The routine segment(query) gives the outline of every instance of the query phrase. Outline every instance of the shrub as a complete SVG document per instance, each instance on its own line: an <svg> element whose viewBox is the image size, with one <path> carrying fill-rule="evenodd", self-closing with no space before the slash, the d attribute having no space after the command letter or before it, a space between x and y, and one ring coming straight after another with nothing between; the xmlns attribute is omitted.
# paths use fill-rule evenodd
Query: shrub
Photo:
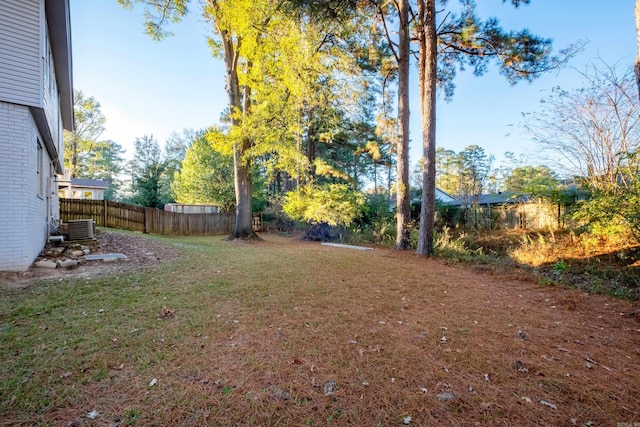
<svg viewBox="0 0 640 427"><path fill-rule="evenodd" d="M353 243L373 243L385 246L391 246L395 243L396 233L395 210L391 208L389 197L383 194L371 194L367 196L366 206L361 217L356 220L352 225L349 230L348 240Z"/></svg>
<svg viewBox="0 0 640 427"><path fill-rule="evenodd" d="M328 184L323 186L309 185L287 193L281 209L292 219L306 222L308 226L305 238L311 240L329 241L342 238L344 234L344 228L366 213L365 194L354 191L344 184Z"/></svg>
<svg viewBox="0 0 640 427"><path fill-rule="evenodd" d="M348 226L365 211L365 194L354 191L345 184L330 184L321 186L310 185L299 188L287 194L282 207L284 212L293 219L304 221L310 224L326 223L332 226L340 225Z"/></svg>
<svg viewBox="0 0 640 427"><path fill-rule="evenodd" d="M635 175L630 178L621 176L620 181L617 185L595 191L590 199L581 202L578 209L574 214L574 218L582 223L588 231L600 234L606 232L609 237L630 235L640 244L640 209L640 176Z"/></svg>

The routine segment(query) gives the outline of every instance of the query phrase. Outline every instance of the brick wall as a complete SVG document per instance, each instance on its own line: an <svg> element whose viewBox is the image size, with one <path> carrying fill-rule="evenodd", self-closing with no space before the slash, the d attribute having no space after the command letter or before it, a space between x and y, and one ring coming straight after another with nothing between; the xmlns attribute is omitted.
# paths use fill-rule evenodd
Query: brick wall
<svg viewBox="0 0 640 427"><path fill-rule="evenodd" d="M31 264L46 243L47 233L47 186L45 181L43 194L39 197L38 192L39 187L37 169L38 148L37 141L39 136L35 124L28 108L10 103L0 102L0 270L24 270ZM45 148L42 152L42 161L40 179L47 180L49 175L49 157Z"/></svg>

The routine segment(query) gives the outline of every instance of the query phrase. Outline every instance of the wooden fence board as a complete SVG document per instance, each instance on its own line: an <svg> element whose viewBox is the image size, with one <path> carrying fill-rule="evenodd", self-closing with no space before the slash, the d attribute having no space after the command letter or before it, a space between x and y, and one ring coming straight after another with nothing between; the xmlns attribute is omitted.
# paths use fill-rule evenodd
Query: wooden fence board
<svg viewBox="0 0 640 427"><path fill-rule="evenodd" d="M235 213L188 214L168 212L162 210L131 205L110 201L92 200L60 199L60 217L63 222L81 219L91 219L95 221L96 225L155 234L174 235L219 235L232 233L235 220Z"/></svg>
<svg viewBox="0 0 640 427"><path fill-rule="evenodd" d="M211 235L226 234L232 231L235 218L235 213L186 214L170 212L150 208L146 208L145 211L146 225L145 223L146 232L152 234L177 235Z"/></svg>
<svg viewBox="0 0 640 427"><path fill-rule="evenodd" d="M235 224L235 213L188 214L178 213L108 201L92 200L60 199L60 216L63 222L82 219L93 219L96 225L155 234L194 236L231 234ZM461 210L458 216L446 221L448 226L455 227L484 229L507 228L550 229L564 228L565 224L565 207L541 202L499 206L477 206ZM253 221L254 231L261 231L262 221L260 214L254 214Z"/></svg>

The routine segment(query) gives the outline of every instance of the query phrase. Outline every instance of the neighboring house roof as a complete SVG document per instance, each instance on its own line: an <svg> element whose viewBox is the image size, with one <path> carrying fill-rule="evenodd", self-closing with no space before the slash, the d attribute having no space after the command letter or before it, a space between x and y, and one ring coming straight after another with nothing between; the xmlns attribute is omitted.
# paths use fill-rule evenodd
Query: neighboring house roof
<svg viewBox="0 0 640 427"><path fill-rule="evenodd" d="M435 199L441 203L447 206L457 206L461 204L460 200L454 197L442 190L436 187L435 192Z"/></svg>
<svg viewBox="0 0 640 427"><path fill-rule="evenodd" d="M530 201L534 198L529 195L518 195L511 193L496 193L494 194L483 194L476 198L472 198L472 203L482 205L496 205L522 203ZM442 190L436 187L435 196L436 201L445 206L462 206L470 203L465 203L465 198L461 199L454 197ZM414 198L412 202L420 202L420 198ZM391 201L395 204L395 194Z"/></svg>
<svg viewBox="0 0 640 427"><path fill-rule="evenodd" d="M92 179L71 178L70 182L72 187L95 188L104 189L108 188L110 184L108 181Z"/></svg>
<svg viewBox="0 0 640 427"><path fill-rule="evenodd" d="M436 187L435 192L435 199L439 202L444 205L450 206L454 206L461 205L461 201L442 190ZM412 197L411 202L413 203L417 203L421 202L421 197L416 195L415 189L413 189L411 197ZM390 203L394 208L397 201L397 194L393 194L390 198Z"/></svg>
<svg viewBox="0 0 640 427"><path fill-rule="evenodd" d="M485 205L496 205L512 203L520 203L529 201L533 198L528 195L518 195L511 193L497 193L493 194L486 194L480 195L478 200L478 204Z"/></svg>
<svg viewBox="0 0 640 427"><path fill-rule="evenodd" d="M467 205L471 203L481 205L497 205L521 203L530 201L534 198L529 195L518 195L511 193L501 193L483 194L479 196L458 199L451 196L439 189L436 189L436 199L446 206L458 206ZM439 193L443 194L446 197L440 197Z"/></svg>
<svg viewBox="0 0 640 427"><path fill-rule="evenodd" d="M71 177L71 169L64 169L64 173L60 176L58 180L58 184L59 188L74 187L90 188L105 189L110 186L110 181L105 180L93 179L79 178Z"/></svg>

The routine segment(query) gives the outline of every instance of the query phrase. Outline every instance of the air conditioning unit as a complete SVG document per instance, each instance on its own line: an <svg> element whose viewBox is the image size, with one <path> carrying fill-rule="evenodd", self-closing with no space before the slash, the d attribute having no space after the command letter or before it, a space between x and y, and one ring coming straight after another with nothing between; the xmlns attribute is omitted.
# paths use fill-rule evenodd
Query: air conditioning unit
<svg viewBox="0 0 640 427"><path fill-rule="evenodd" d="M67 228L69 240L86 240L95 238L95 222L89 219L87 220L72 220L67 222Z"/></svg>

